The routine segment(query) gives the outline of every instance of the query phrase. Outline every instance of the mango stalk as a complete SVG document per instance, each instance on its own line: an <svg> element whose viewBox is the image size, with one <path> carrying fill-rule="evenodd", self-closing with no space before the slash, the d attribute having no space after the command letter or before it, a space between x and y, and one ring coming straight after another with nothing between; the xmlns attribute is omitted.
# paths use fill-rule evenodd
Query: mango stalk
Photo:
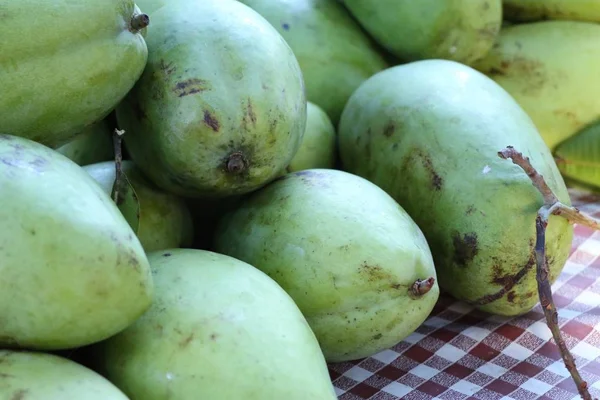
<svg viewBox="0 0 600 400"><path fill-rule="evenodd" d="M545 248L545 235L549 215L559 215L565 218L571 223L577 223L600 231L600 221L582 213L576 208L561 203L549 187L543 177L532 165L528 157L525 157L511 146L497 153L501 159L511 158L513 163L522 168L529 177L536 188L542 194L544 203L537 213L536 222L536 241L535 245L536 265L536 275L539 299L549 328L558 347L566 367L575 383L579 393L584 400L593 400L587 388L587 382L583 380L576 367L575 362L562 337L558 323L558 313L552 297L551 287L548 279L549 271L547 263Z"/></svg>

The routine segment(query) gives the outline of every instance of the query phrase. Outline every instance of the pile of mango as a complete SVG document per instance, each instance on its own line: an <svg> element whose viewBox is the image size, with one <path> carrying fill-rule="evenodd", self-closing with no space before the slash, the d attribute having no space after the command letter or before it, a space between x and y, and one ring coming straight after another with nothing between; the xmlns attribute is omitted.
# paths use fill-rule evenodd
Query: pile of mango
<svg viewBox="0 0 600 400"><path fill-rule="evenodd" d="M0 0L0 399L166 400L217 399L295 400L336 398L326 364L371 356L409 337L427 318L443 292L493 315L523 315L538 303L535 269L535 216L544 199L521 168L497 154L509 145L526 155L562 203L570 204L567 184L600 189L600 19L600 5L567 0L139 0ZM549 281L554 283L569 255L574 228L563 218L551 215L546 235Z"/></svg>

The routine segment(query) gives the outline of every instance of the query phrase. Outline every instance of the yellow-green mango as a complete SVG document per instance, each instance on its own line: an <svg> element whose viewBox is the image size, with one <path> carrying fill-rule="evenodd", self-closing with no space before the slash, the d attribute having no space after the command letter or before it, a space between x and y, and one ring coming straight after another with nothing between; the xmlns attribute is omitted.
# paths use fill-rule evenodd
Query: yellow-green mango
<svg viewBox="0 0 600 400"><path fill-rule="evenodd" d="M389 66L375 43L337 0L240 0L266 18L285 39L292 49L299 62L306 87L307 99L323 109L335 126L349 96L367 77Z"/></svg>
<svg viewBox="0 0 600 400"><path fill-rule="evenodd" d="M0 135L0 219L2 226L0 236L0 347L51 350L75 348L102 340L120 331L137 319L152 303L153 287L149 264L141 244L113 201L85 170L58 152L31 140L11 135Z"/></svg>
<svg viewBox="0 0 600 400"><path fill-rule="evenodd" d="M351 97L342 115L338 133L340 157L344 169L370 180L390 194L408 213L422 230L431 248L441 289L487 312L502 315L520 315L532 309L538 302L535 261L536 221L537 210L543 205L543 199L524 171L509 160L500 159L498 152L510 146L523 153L545 179L560 201L570 205L569 194L552 156L531 119L508 93L492 80L469 66L449 60L423 60L391 68L370 78ZM554 282L569 256L573 234L573 226L563 217L551 215L546 234L546 253L550 270L549 281Z"/></svg>
<svg viewBox="0 0 600 400"><path fill-rule="evenodd" d="M502 29L496 44L486 57L475 64L475 68L489 76L509 93L531 117L548 147L552 150L561 142L567 139L587 125L600 117L600 76L598 72L600 68L600 24L576 21L544 21L514 25Z"/></svg>
<svg viewBox="0 0 600 400"><path fill-rule="evenodd" d="M249 263L267 274L289 293L305 316L316 336L328 362L340 362L371 356L396 344L414 332L430 314L439 296L436 273L428 243L419 228L406 212L385 192L370 182L355 175L332 169L309 169L288 174L242 199L235 209L225 214L219 223L214 240L214 250ZM415 285L425 285L429 291L413 293Z"/></svg>
<svg viewBox="0 0 600 400"><path fill-rule="evenodd" d="M568 179L589 187L596 191L600 191L600 121L595 121L567 140L559 144L554 151L554 155L559 169L562 175Z"/></svg>
<svg viewBox="0 0 600 400"><path fill-rule="evenodd" d="M189 249L173 249L148 254L156 287L156 296L153 306L138 320L122 332L89 348L90 363L133 400L201 399L288 400L335 400L336 396L329 376L324 358L314 334L296 304L276 282L254 267L234 258L208 251Z"/></svg>
<svg viewBox="0 0 600 400"><path fill-rule="evenodd" d="M139 202L139 225L136 233L146 253L167 248L187 247L192 244L193 234L193 229L190 212L185 201L179 197L156 188L139 170L131 160L123 160L122 169L134 190ZM106 193L110 195L115 181L116 170L114 161L107 161L84 166L83 169L99 183Z"/></svg>
<svg viewBox="0 0 600 400"><path fill-rule="evenodd" d="M335 164L337 152L336 133L335 128L328 116L321 107L311 102L307 102L307 116L306 127L302 141L299 149L290 163L287 168L287 172L293 172L305 169L320 168L333 168Z"/></svg>
<svg viewBox="0 0 600 400"><path fill-rule="evenodd" d="M111 160L114 156L112 134L109 123L107 118L86 128L65 144L54 149L81 166L94 163Z"/></svg>
<svg viewBox="0 0 600 400"><path fill-rule="evenodd" d="M47 353L24 351L0 350L0 399L7 400L68 400L72 399L85 400L130 400L115 385L94 371L68 359Z"/></svg>
<svg viewBox="0 0 600 400"><path fill-rule="evenodd" d="M176 1L165 5L152 13L152 27L146 38L150 50L147 66L141 78L116 110L119 127L125 130L124 141L130 157L144 174L163 190L189 198L222 197L247 193L257 189L276 177L289 163L299 148L306 126L306 101L302 73L293 52L280 34L260 14L236 0L202 0L198 1Z"/></svg>
<svg viewBox="0 0 600 400"><path fill-rule="evenodd" d="M148 16L142 13L132 0L28 0L24 1L3 1L0 7L0 132L27 138L54 148L62 145L92 124L106 117L132 87L144 69L147 58L147 48L144 39Z"/></svg>
<svg viewBox="0 0 600 400"><path fill-rule="evenodd" d="M403 62L415 61L425 59L445 59L457 61L469 65L486 54L492 46L502 25L502 0L340 0L363 27L378 43Z"/></svg>
<svg viewBox="0 0 600 400"><path fill-rule="evenodd" d="M597 0L503 0L503 16L508 20L519 22L524 21L557 20L588 21L600 22L600 2Z"/></svg>

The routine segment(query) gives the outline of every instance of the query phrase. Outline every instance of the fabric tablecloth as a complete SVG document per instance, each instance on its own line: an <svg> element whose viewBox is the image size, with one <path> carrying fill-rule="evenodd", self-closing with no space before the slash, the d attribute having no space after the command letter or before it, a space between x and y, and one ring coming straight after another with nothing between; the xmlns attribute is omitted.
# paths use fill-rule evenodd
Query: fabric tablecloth
<svg viewBox="0 0 600 400"><path fill-rule="evenodd" d="M453 400L473 399L506 400L561 400L580 399L575 386L563 362L549 330L539 304L527 314L516 318L493 316L478 311L464 303L441 295L438 303L427 320L408 338L394 346L368 358L349 362L329 364L330 375L340 400L393 400L397 399L418 400L440 399ZM575 360L581 375L588 383L591 395L600 399L600 232L576 225L571 255L560 276L552 287L554 301L557 307L562 335ZM574 205L584 212L600 218L600 196L571 189L570 193Z"/></svg>

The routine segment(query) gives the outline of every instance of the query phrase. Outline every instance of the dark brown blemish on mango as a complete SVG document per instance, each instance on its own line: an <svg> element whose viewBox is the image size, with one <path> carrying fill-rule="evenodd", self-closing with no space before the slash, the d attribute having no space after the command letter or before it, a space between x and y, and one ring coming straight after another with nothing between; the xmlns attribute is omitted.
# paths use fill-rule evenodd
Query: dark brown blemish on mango
<svg viewBox="0 0 600 400"><path fill-rule="evenodd" d="M163 253L163 257L169 257L173 254L166 252L168 253Z"/></svg>
<svg viewBox="0 0 600 400"><path fill-rule="evenodd" d="M384 136L385 136L389 138L390 137L394 134L396 128L393 122L389 122L385 127L383 131Z"/></svg>
<svg viewBox="0 0 600 400"><path fill-rule="evenodd" d="M381 339L383 335L380 333L376 334L372 337L373 340L377 340Z"/></svg>
<svg viewBox="0 0 600 400"><path fill-rule="evenodd" d="M529 242L530 252L530 257L524 266L514 275L506 274L503 272L499 264L492 265L492 278L491 283L495 285L499 285L503 287L496 292L482 297L470 303L477 305L483 305L488 304L501 298L506 294L509 293L534 266L536 262L535 257L534 242L531 238ZM512 302L508 297L507 300ZM513 293L513 301L514 299L514 291Z"/></svg>
<svg viewBox="0 0 600 400"><path fill-rule="evenodd" d="M453 239L454 253L454 262L462 267L466 267L474 258L478 252L478 241L477 234L474 232L466 233L462 235L458 232L454 232L452 239Z"/></svg>
<svg viewBox="0 0 600 400"><path fill-rule="evenodd" d="M288 23L282 23L282 28L286 31L288 31L290 27Z"/></svg>
<svg viewBox="0 0 600 400"><path fill-rule="evenodd" d="M189 95L209 90L208 82L204 80L195 78L191 78L186 80L176 83L173 89L179 98Z"/></svg>
<svg viewBox="0 0 600 400"><path fill-rule="evenodd" d="M179 347L182 349L187 347L193 340L194 338L194 334L193 332L186 337L179 343Z"/></svg>
<svg viewBox="0 0 600 400"><path fill-rule="evenodd" d="M414 165L417 161L416 158L419 158L423 167L426 171L429 176L432 187L437 191L441 190L443 186L443 178L438 174L434 168L430 157L421 150L417 148L411 151L408 156L405 160L401 169L404 172L410 171L414 169Z"/></svg>
<svg viewBox="0 0 600 400"><path fill-rule="evenodd" d="M245 107L244 114L242 118L242 129L246 131L248 130L250 124L251 125L256 128L257 117L253 109L253 106L250 98L248 98Z"/></svg>
<svg viewBox="0 0 600 400"><path fill-rule="evenodd" d="M211 128L214 132L218 132L220 128L220 124L218 120L216 118L210 111L206 110L204 110L204 116L203 120L205 124Z"/></svg>
<svg viewBox="0 0 600 400"><path fill-rule="evenodd" d="M466 212L464 213L467 215L472 215L476 210L474 205L469 205L467 208Z"/></svg>
<svg viewBox="0 0 600 400"><path fill-rule="evenodd" d="M515 302L515 299L516 295L514 291L515 290L511 291L507 294L507 298L508 302L513 303Z"/></svg>
<svg viewBox="0 0 600 400"><path fill-rule="evenodd" d="M171 63L167 63L164 59L161 59L159 63L159 67L162 72L166 75L169 75L176 71L176 67L174 66L172 62Z"/></svg>

